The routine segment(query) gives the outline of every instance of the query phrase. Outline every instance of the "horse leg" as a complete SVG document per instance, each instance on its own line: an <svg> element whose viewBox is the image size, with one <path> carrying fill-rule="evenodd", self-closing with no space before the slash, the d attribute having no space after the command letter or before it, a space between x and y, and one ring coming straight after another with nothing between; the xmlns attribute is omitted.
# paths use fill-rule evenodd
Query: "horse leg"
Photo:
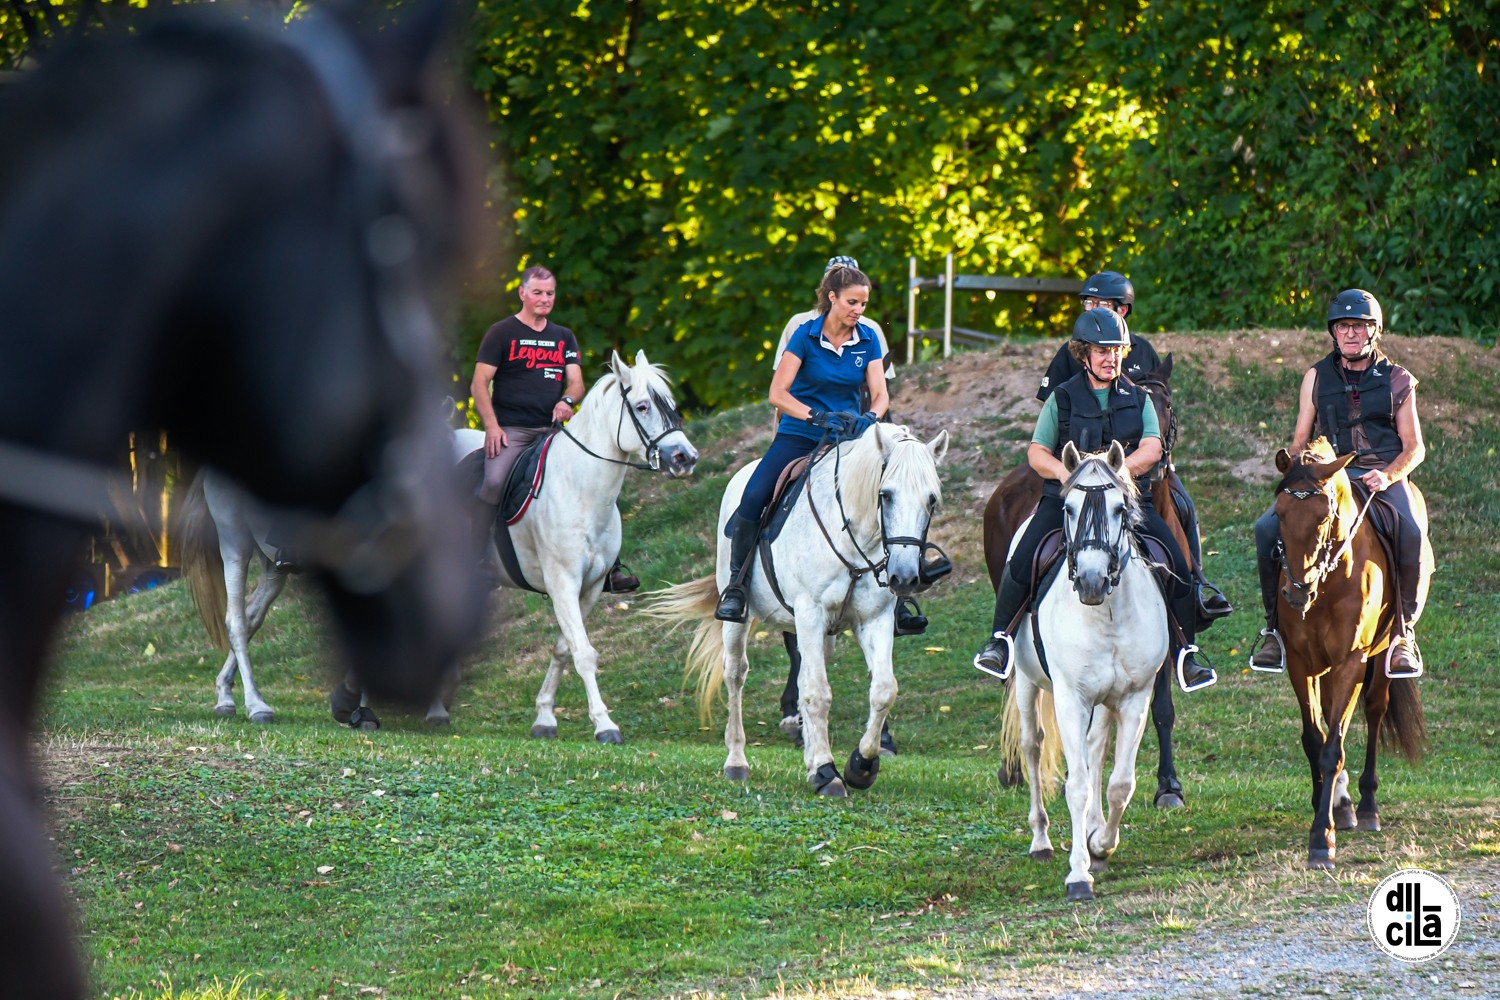
<svg viewBox="0 0 1500 1000"><path fill-rule="evenodd" d="M1319 705L1326 731L1316 763L1318 770L1318 795L1314 805L1315 813L1309 835L1308 868L1332 870L1336 854L1336 836L1333 823L1334 794L1338 784L1338 776L1344 765L1344 737L1361 685L1363 658L1355 654L1358 663L1346 662L1333 668L1320 685Z"/></svg>
<svg viewBox="0 0 1500 1000"><path fill-rule="evenodd" d="M1377 669L1372 672L1372 682L1365 694L1365 712L1367 727L1367 740L1364 766L1358 784L1360 796L1356 812L1356 828L1367 831L1377 831L1381 830L1376 795L1379 783L1376 764L1378 743L1385 715L1389 708L1391 679L1385 676L1383 670Z"/></svg>
<svg viewBox="0 0 1500 1000"><path fill-rule="evenodd" d="M1331 815L1335 830L1348 830L1356 827L1354 804L1348 792L1349 773L1345 768L1340 770L1335 780L1331 796Z"/></svg>
<svg viewBox="0 0 1500 1000"><path fill-rule="evenodd" d="M330 711L334 721L348 725L354 710L360 706L363 693L362 688L353 670L349 669L346 673L342 681L330 691L329 698Z"/></svg>
<svg viewBox="0 0 1500 1000"><path fill-rule="evenodd" d="M1051 861L1055 857L1049 834L1049 821L1044 802L1044 792L1040 772L1040 755L1042 744L1042 729L1038 717L1039 688L1030 682L1022 671L1014 671L1008 684L1012 687L1008 697L1014 698L1019 720L1021 757L1030 794L1029 824L1033 834L1029 852L1031 859L1038 861Z"/></svg>
<svg viewBox="0 0 1500 1000"><path fill-rule="evenodd" d="M268 559L262 558L262 572L246 613L245 652L240 658L240 662L243 698L247 715L252 722L267 723L274 721L274 711L259 693L247 653L249 641L263 625L270 608L285 586L287 574L275 569Z"/></svg>
<svg viewBox="0 0 1500 1000"><path fill-rule="evenodd" d="M725 736L727 754L724 770L725 777L734 781L748 781L749 767L745 751L746 739L743 722L743 690L748 671L748 661L746 650L748 627L746 623L724 623L723 628L723 671L727 713Z"/></svg>
<svg viewBox="0 0 1500 1000"><path fill-rule="evenodd" d="M1111 733L1118 725L1117 715L1106 706L1098 705L1092 711L1086 736L1088 750L1090 783L1087 827L1091 874L1099 874L1106 870L1109 854L1113 849L1113 844L1106 847L1095 846L1104 843L1106 821L1102 806L1105 760Z"/></svg>
<svg viewBox="0 0 1500 1000"><path fill-rule="evenodd" d="M545 674L535 702L537 714L529 734L534 738L549 739L557 737L558 728L554 710L556 696L562 675L572 656L567 641L560 636L556 642Z"/></svg>
<svg viewBox="0 0 1500 1000"><path fill-rule="evenodd" d="M1185 796L1175 768L1172 731L1175 724L1175 708L1172 696L1172 674L1166 663L1156 672L1150 706L1151 715L1159 745L1159 759L1154 806L1164 809L1177 808L1185 806Z"/></svg>
<svg viewBox="0 0 1500 1000"><path fill-rule="evenodd" d="M1090 841L1089 847L1091 855L1100 862L1099 871L1103 870L1108 860L1118 846L1123 815L1136 789L1135 768L1145 729L1149 695L1143 691L1122 701L1119 711L1114 714L1115 727L1114 765L1108 784L1109 813L1099 836Z"/></svg>
<svg viewBox="0 0 1500 1000"><path fill-rule="evenodd" d="M595 740L602 744L623 744L622 734L610 716L597 682L598 655L588 636L582 622L599 598L603 578L593 584L576 599L571 596L579 592L576 585L570 590L556 590L548 580L548 593L564 595L553 599L554 611L572 654L574 669L583 682L587 696L589 716L593 723Z"/></svg>
<svg viewBox="0 0 1500 1000"><path fill-rule="evenodd" d="M828 737L828 717L831 704L831 690L826 671L825 642L819 641L825 635L827 623L821 609L799 604L796 610L797 634L808 639L798 643L803 658L799 681L799 708L803 724L804 758L809 781L820 795L843 798L847 793L845 785L834 764Z"/></svg>
<svg viewBox="0 0 1500 1000"><path fill-rule="evenodd" d="M1090 800L1096 786L1090 771L1091 763L1087 735L1093 708L1068 686L1054 682L1054 703L1061 743L1067 765L1065 792L1070 813L1072 840L1069 859L1070 866L1066 881L1068 902L1091 901L1094 897L1092 876L1090 870L1092 860L1088 846L1090 817L1098 802L1091 809Z"/></svg>
<svg viewBox="0 0 1500 1000"><path fill-rule="evenodd" d="M797 634L792 632L782 632L783 642L788 655L789 664L787 680L780 700L782 717L780 723L780 728L783 733L800 741L801 735L801 724L798 705L798 680L801 662Z"/></svg>
<svg viewBox="0 0 1500 1000"><path fill-rule="evenodd" d="M893 633L885 614L862 621L855 629L856 638L864 654L870 675L869 714L866 727L858 745L851 753L844 774L845 784L858 789L867 789L873 785L880 767L881 743L886 718L894 702L898 688L892 665Z"/></svg>
<svg viewBox="0 0 1500 1000"><path fill-rule="evenodd" d="M433 727L447 726L451 724L450 707L461 677L459 668L455 665L445 676L427 709L425 720L426 724Z"/></svg>

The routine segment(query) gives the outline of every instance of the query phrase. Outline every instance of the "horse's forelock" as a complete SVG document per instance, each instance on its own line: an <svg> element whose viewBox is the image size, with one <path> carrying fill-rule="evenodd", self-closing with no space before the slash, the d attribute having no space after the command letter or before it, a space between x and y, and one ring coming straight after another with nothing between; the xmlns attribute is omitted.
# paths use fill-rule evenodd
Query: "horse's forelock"
<svg viewBox="0 0 1500 1000"><path fill-rule="evenodd" d="M941 501L941 483L933 460L925 444L902 425L878 424L846 448L840 473L842 490L851 518L866 526L878 521L880 515L879 496L882 486L891 485L903 492L918 495L931 494ZM880 437L885 437L886 449L882 450Z"/></svg>
<svg viewBox="0 0 1500 1000"><path fill-rule="evenodd" d="M1062 485L1061 495L1065 498L1069 491L1080 485L1110 485L1120 490L1125 501L1127 522L1132 528L1143 522L1144 515L1140 507L1140 493L1133 476L1120 474L1110 467L1104 456L1100 454L1091 454L1084 457Z"/></svg>

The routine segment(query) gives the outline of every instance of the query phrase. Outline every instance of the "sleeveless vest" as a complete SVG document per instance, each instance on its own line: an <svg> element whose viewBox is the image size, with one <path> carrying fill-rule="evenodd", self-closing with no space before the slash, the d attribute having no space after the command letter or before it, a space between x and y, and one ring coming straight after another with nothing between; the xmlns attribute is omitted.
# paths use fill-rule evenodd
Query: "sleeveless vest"
<svg viewBox="0 0 1500 1000"><path fill-rule="evenodd" d="M1117 378L1109 391L1107 408L1102 410L1090 387L1088 373L1084 371L1065 382L1054 391L1057 406L1058 440L1053 452L1059 458L1065 444L1070 441L1082 452L1095 452L1104 449L1113 441L1119 441L1128 456L1139 446L1144 430L1142 407L1150 404L1145 393L1125 377ZM1044 496L1059 496L1062 485L1048 479L1044 484Z"/></svg>
<svg viewBox="0 0 1500 1000"><path fill-rule="evenodd" d="M1317 374L1314 389L1317 412L1317 428L1334 446L1338 455L1355 451L1353 427L1361 424L1370 446L1359 453L1361 458L1372 455L1384 464L1393 461L1404 448L1395 424L1395 409L1391 386L1391 375L1397 366L1377 350L1369 367L1359 374L1358 384L1352 388L1347 384L1335 350L1313 366ZM1352 420L1349 394L1356 390L1360 398L1360 418Z"/></svg>

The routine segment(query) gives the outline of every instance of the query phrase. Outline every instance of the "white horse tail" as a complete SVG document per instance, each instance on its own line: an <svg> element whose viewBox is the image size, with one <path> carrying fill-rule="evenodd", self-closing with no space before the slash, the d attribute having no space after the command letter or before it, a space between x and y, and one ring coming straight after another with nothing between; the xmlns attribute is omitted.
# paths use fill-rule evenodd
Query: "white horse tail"
<svg viewBox="0 0 1500 1000"><path fill-rule="evenodd" d="M647 595L643 609L649 615L678 625L697 622L697 627L687 655L685 676L694 679L700 719L705 722L710 718L712 702L723 684L723 623L714 617L720 595L713 574L698 579L674 585Z"/></svg>
<svg viewBox="0 0 1500 1000"><path fill-rule="evenodd" d="M205 473L200 471L191 483L185 496L178 501L176 509L180 567L210 640L221 650L228 650L229 642L225 620L227 604L223 564L216 525L208 508L203 486Z"/></svg>
<svg viewBox="0 0 1500 1000"><path fill-rule="evenodd" d="M1056 790L1061 773L1062 751L1060 734L1058 730L1052 692L1039 688L1036 712L1043 736L1039 760L1039 777L1044 795L1050 795ZM1015 680L1013 676L1005 682L1007 690L1000 739L1003 768L1024 774L1020 744L1020 719L1015 692Z"/></svg>

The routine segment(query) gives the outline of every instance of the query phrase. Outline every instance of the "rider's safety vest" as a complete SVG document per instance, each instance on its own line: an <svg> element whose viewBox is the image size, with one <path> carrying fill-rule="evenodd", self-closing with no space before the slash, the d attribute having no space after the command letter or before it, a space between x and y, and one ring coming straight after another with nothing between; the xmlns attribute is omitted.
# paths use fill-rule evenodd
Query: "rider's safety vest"
<svg viewBox="0 0 1500 1000"><path fill-rule="evenodd" d="M1333 444L1338 455L1356 451L1353 431L1356 425L1362 425L1369 447L1358 450L1361 458L1372 455L1383 463L1390 463L1403 451L1403 445L1395 424L1395 408L1391 385L1392 375L1399 367L1377 350L1369 367L1359 374L1358 384L1350 385L1345 381L1345 371L1338 362L1338 352L1332 352L1313 366L1316 373L1315 393L1318 431ZM1350 395L1358 392L1360 417L1353 419Z"/></svg>
<svg viewBox="0 0 1500 1000"><path fill-rule="evenodd" d="M1053 394L1057 407L1058 435L1053 454L1059 458L1065 444L1070 441L1082 452L1098 452L1117 440L1129 456L1139 446L1144 430L1142 407L1150 404L1146 393L1127 378L1121 377L1115 380L1109 391L1107 408L1102 410L1090 386L1087 372L1081 372L1058 387ZM1044 495L1055 496L1060 494L1062 484L1048 479L1044 484Z"/></svg>

